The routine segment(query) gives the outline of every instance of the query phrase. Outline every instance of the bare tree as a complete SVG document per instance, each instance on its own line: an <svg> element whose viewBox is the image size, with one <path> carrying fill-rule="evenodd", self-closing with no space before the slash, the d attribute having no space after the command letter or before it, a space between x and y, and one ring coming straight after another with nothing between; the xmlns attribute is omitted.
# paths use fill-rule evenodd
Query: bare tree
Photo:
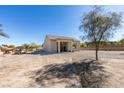
<svg viewBox="0 0 124 93"><path fill-rule="evenodd" d="M96 52L96 60L98 60L98 55L99 45L101 41L106 41L111 37L113 37L113 35L117 28L119 28L121 24L121 13L111 12L104 12L103 6L93 6L93 9L85 14L84 14L82 19L81 20L81 24L79 28L83 33L83 35L84 39L88 40L92 42L93 42Z"/></svg>

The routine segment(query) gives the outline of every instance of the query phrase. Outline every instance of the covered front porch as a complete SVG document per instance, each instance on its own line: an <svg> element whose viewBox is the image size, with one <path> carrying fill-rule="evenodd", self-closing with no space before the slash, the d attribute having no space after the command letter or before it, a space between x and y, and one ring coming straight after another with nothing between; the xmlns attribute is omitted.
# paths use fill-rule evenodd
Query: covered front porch
<svg viewBox="0 0 124 93"><path fill-rule="evenodd" d="M70 40L58 40L56 41L57 43L57 51L58 53L63 52L71 52L75 50L77 50L77 49L79 46L79 44L74 42Z"/></svg>

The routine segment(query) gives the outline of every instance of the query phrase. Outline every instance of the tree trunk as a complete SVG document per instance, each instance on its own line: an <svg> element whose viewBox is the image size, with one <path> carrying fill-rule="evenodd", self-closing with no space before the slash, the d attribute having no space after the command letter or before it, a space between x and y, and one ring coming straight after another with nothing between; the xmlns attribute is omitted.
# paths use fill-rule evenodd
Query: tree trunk
<svg viewBox="0 0 124 93"><path fill-rule="evenodd" d="M96 60L98 60L98 48L96 46Z"/></svg>
<svg viewBox="0 0 124 93"><path fill-rule="evenodd" d="M96 57L96 60L98 60L98 55L99 43L97 42L95 42L95 49L96 55L95 53Z"/></svg>

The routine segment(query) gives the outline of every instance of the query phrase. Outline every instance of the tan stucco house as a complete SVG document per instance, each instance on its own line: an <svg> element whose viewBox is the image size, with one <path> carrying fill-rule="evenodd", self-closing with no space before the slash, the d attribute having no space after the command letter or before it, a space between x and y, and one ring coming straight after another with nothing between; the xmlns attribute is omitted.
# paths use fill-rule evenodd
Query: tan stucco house
<svg viewBox="0 0 124 93"><path fill-rule="evenodd" d="M80 41L76 39L69 37L59 36L55 36L47 35L45 38L43 46L44 51L53 52L70 52L75 51L80 49Z"/></svg>

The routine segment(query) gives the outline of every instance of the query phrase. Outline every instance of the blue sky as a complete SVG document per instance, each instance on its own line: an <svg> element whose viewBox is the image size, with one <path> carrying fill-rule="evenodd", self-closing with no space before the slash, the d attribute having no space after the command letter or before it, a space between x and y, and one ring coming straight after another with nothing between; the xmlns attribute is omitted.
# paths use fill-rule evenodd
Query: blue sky
<svg viewBox="0 0 124 93"><path fill-rule="evenodd" d="M7 33L10 37L9 39L2 37L0 37L0 44L11 44L20 45L24 43L33 43L42 44L46 35L48 34L53 35L59 35L73 37L79 39L80 39L81 34L84 34L80 32L78 28L79 28L81 17L83 14L93 8L90 6L83 5L81 6L0 6L0 23L3 24L3 28L2 26L3 31ZM124 12L124 6L105 6L105 9L108 11ZM117 32L112 40L118 40L122 38L122 34L124 34L124 27L121 27L121 29L117 30ZM122 22L124 19L123 17Z"/></svg>

